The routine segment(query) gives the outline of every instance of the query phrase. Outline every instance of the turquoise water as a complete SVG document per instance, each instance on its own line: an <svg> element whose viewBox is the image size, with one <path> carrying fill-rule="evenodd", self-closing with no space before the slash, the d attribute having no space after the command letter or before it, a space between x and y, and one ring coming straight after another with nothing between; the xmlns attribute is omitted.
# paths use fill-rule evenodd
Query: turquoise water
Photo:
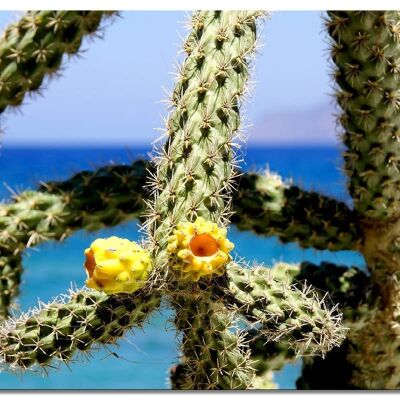
<svg viewBox="0 0 400 400"><path fill-rule="evenodd" d="M76 361L57 370L49 369L47 375L28 373L21 376L6 372L0 373L0 389L168 389L167 374L168 367L178 360L177 346L179 342L169 320L173 314L165 307L162 311L154 315L142 331L135 331L119 342L119 346L112 346L84 357L79 355ZM62 243L46 243L29 251L25 259L25 269L19 302L20 310L27 310L39 300L47 301L61 293L65 293L71 285L82 286L85 278L82 253L95 237L115 235L123 236L134 240L139 238L137 223L133 221L112 229L106 229L93 234L79 232ZM147 153L148 149L44 149L7 149L2 149L0 160L1 180L14 190L35 189L39 180L63 179L82 169L91 169L109 162L128 162ZM246 150L244 170L263 170L269 164L270 169L286 177L292 177L294 181L309 189L318 189L341 200L349 201L345 188L345 180L340 171L340 154L336 148L259 148ZM302 250L295 244L281 244L274 238L265 239L248 232L237 232L234 227L230 233L237 254L247 259L268 265L278 260L293 262L307 260L315 262L330 261L342 264L362 265L362 259L357 253ZM277 373L276 379L282 389L294 388L294 383L300 369L300 361ZM8 189L0 186L0 197L5 198L9 197Z"/></svg>

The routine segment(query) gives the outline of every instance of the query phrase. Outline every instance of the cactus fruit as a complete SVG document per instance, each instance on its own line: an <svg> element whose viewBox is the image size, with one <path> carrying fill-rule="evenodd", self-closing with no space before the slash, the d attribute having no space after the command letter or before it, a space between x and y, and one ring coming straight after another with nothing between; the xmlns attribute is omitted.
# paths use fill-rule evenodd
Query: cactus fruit
<svg viewBox="0 0 400 400"><path fill-rule="evenodd" d="M64 54L71 55L76 54L80 48L84 37L95 34L104 18L112 14L112 12L96 11L29 11L17 22L7 27L0 40L0 62L1 66L0 79L0 114L9 106L18 106L23 102L25 95L39 90L42 86L44 78L54 75L60 68Z"/></svg>
<svg viewBox="0 0 400 400"><path fill-rule="evenodd" d="M96 239L85 252L86 260L84 265L88 276L86 286L93 289L105 292L106 294L129 293L133 293L145 285L152 269L152 264L149 253L135 242L113 236L106 239Z"/></svg>
<svg viewBox="0 0 400 400"><path fill-rule="evenodd" d="M5 311L18 287L21 255L25 248L50 239L60 240L77 229L95 229L138 217L146 207L142 219L148 237L143 254L148 262L140 272L140 284L116 253L107 254L108 242L97 241L87 252L88 285L107 292L80 290L16 318L10 318L0 328L0 360L2 367L14 370L52 366L54 360L69 361L75 352L114 342L129 329L141 325L164 297L175 312L174 321L181 344L181 361L171 374L173 387L181 389L243 389L274 386L273 373L297 355L326 355L325 360L308 357L298 386L311 388L318 383L309 378L318 367L323 373L345 366L340 385L344 387L395 387L399 385L395 360L399 346L397 338L397 292L398 224L395 219L397 194L393 193L397 181L393 171L397 154L388 150L389 130L396 137L396 95L393 88L397 72L387 82L377 78L383 89L368 100L374 102L383 92L386 103L369 110L363 100L364 82L354 82L361 76L337 73L339 86L347 79L354 90L355 101L349 96L343 120L348 131L349 152L347 170L351 169L350 189L355 198L354 211L343 203L289 184L273 174L245 174L239 178L237 154L242 98L247 92L250 62L257 45L257 25L266 13L257 11L200 11L193 14L190 33L184 43L185 58L178 72L165 133L165 141L151 162L136 162L131 166L110 166L91 172L83 172L66 181L45 183L39 192L25 192L16 196L13 203L0 205L0 266L3 272L1 300ZM0 55L14 39L18 45L0 76L17 82L12 92L13 100L2 99L4 89L0 89L0 113L9 105L19 105L27 91L38 88L44 76L58 68L63 53L78 51L83 34L96 30L104 12L93 12L97 19L89 29L78 23L65 32L55 21L88 16L91 12L32 12L0 41ZM239 229L248 229L268 236L276 234L285 242L294 241L303 247L334 250L358 250L364 254L371 273L324 264L320 266L279 264L270 270L258 267L250 269L233 261L229 255L232 245L225 237L231 215ZM352 64L347 55L355 45L341 41L365 23L372 38L356 43L360 70L381 73L382 61L396 70L394 37L398 37L397 13L362 13L358 19L350 11L348 18L331 11L329 16L341 21L336 27L327 23L336 42L334 57L340 71ZM25 57L36 51L26 33L46 36L59 50L49 68L45 51L35 62L25 63ZM382 147L387 168L370 166L365 157L382 158ZM324 293L328 289L333 300L342 304L346 327L341 326L342 315ZM375 137L372 133L374 120L387 118ZM18 81L22 71L29 86ZM60 46L64 33L70 45ZM331 349L341 344L347 331L347 338L338 350ZM315 283L320 290L310 289L309 283ZM50 25L56 30L45 35ZM353 135L355 123L361 127ZM142 188L147 180L148 193ZM384 194L378 197L380 184ZM378 341L381 333L386 343Z"/></svg>
<svg viewBox="0 0 400 400"><path fill-rule="evenodd" d="M230 259L229 252L233 249L234 245L226 237L227 232L226 228L219 228L218 225L209 221L205 221L203 217L198 217L193 223L187 222L178 225L173 234L169 237L167 250L172 260L171 263L172 267L181 273L181 279L186 280L197 281L203 277L211 277L214 275L223 275L225 271L225 266Z"/></svg>

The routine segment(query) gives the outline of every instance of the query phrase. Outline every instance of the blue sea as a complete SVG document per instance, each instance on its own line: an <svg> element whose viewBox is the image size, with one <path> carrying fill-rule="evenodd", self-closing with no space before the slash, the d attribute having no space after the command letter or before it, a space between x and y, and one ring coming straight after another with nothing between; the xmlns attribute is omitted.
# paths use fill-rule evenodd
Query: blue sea
<svg viewBox="0 0 400 400"><path fill-rule="evenodd" d="M178 341L171 322L172 313L167 309L154 315L142 330L132 332L116 346L93 353L86 357L81 356L67 366L63 365L58 369L49 369L46 375L31 373L16 375L6 372L0 372L0 389L168 389L168 368L178 361ZM149 148L2 148L0 158L1 184L0 197L6 199L10 197L10 189L17 191L36 188L39 181L66 179L74 173L84 169L92 169L111 162L126 163L148 154ZM134 240L140 237L136 220L123 225L93 233L79 232L62 243L45 243L27 252L19 305L22 312L36 305L39 299L46 302L61 293L65 293L72 285L80 287L84 285L83 251L96 237L121 236ZM350 204L350 200L346 192L345 178L341 171L341 159L340 150L336 148L249 148L244 153L243 169L261 171L268 168L308 189L318 190ZM362 266L364 262L358 253L302 250L295 244L281 244L274 238L259 237L249 232L239 232L233 227L230 232L230 239L234 242L237 254L248 260L269 265L277 261L297 262L307 260L317 263L325 260L342 264ZM276 373L276 379L281 389L293 389L301 367L301 360Z"/></svg>

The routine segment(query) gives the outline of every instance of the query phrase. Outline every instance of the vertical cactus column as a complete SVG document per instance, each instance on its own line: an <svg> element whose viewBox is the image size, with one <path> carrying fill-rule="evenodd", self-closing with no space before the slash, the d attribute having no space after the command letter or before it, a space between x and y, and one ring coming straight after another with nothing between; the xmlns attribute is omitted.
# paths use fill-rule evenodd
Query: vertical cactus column
<svg viewBox="0 0 400 400"><path fill-rule="evenodd" d="M156 161L156 172L153 179L154 199L148 210L148 220L149 234L155 258L155 264L159 274L167 277L166 291L176 312L175 324L182 333L182 354L186 369L182 384L182 389L242 389L250 387L254 374L250 364L249 355L240 336L232 333L232 317L221 302L211 300L211 285L209 281L194 283L183 282L179 274L171 268L167 251L168 238L179 224L187 221L192 222L200 216L221 226L226 225L229 216L230 194L234 175L235 157L233 149L240 122L239 114L240 98L246 90L249 68L248 62L256 47L256 19L264 13L241 11L207 11L195 13L192 20L192 31L183 45L187 56L179 71L177 83L172 95L172 109L167 123L166 142Z"/></svg>
<svg viewBox="0 0 400 400"><path fill-rule="evenodd" d="M344 129L342 138L346 147L345 158L345 169L349 179L349 189L354 201L354 206L360 216L364 239L361 250L371 273L372 282L379 295L377 308L370 311L367 321L361 329L351 330L348 337L351 342L347 359L353 366L351 385L362 388L382 389L400 387L399 339L400 295L400 172L400 89L400 11L356 12L352 11L338 12L328 12L327 28L333 40L332 57L336 66L337 98L342 111L340 121Z"/></svg>

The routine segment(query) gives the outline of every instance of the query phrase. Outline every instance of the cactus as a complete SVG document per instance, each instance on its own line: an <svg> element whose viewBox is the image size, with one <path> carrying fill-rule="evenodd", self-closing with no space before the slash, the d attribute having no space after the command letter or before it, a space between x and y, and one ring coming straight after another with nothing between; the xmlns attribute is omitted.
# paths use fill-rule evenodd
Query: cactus
<svg viewBox="0 0 400 400"><path fill-rule="evenodd" d="M49 240L62 240L81 228L90 231L99 229L104 226L113 226L125 221L140 218L144 211L145 201L149 201L149 192L143 189L147 176L154 173L155 167L150 161L138 160L129 165L111 165L99 168L95 171L81 171L65 181L42 182L37 192L29 190L15 195L11 202L0 205L0 249L7 253L18 254L28 248ZM308 247L311 241L329 240L323 236L324 225L339 226L342 234L335 235L339 229L333 230L329 238L331 245L338 249L353 241L355 246L358 239L356 227L347 227L343 222L339 224L331 212L332 208L340 210L347 220L351 221L354 215L343 203L301 189L293 185L287 185L287 193L300 193L304 199L319 199L318 203L306 201L302 204L315 204L322 217L313 216L315 235L305 231L308 214L304 214L303 227L293 236L296 225L287 230L287 222L300 217L296 203L297 196L287 195L282 201L285 206L276 207L276 197L272 195L268 188L281 180L270 174L265 175L249 173L236 178L237 191L232 193L232 205L235 212L231 221L241 230L250 229L266 235L271 235L280 228L280 238L285 241L289 241L289 235L304 247ZM7 292L11 286L17 289L21 271L14 278L8 277L0 292ZM7 314L9 301L0 305L4 318ZM347 238L347 243L339 243L337 237ZM12 290L11 297L17 295L18 291ZM251 215L244 212L246 208L251 210Z"/></svg>
<svg viewBox="0 0 400 400"><path fill-rule="evenodd" d="M0 342L1 366L13 370L26 369L33 366L40 367L49 367L53 361L67 362L77 350L88 352L93 347L103 344L113 343L126 332L128 328L142 326L149 314L160 305L160 297L154 290L150 293L143 290L132 295L123 295L107 296L99 292L80 290L53 301L16 319L7 320L5 324L0 328Z"/></svg>
<svg viewBox="0 0 400 400"><path fill-rule="evenodd" d="M26 94L37 92L42 87L44 78L54 76L61 67L64 54L73 55L78 52L85 36L94 35L99 28L103 19L113 12L93 11L29 11L17 22L6 28L1 39L0 52L0 63L1 67L0 80L0 114L8 107L19 106L23 101Z"/></svg>
<svg viewBox="0 0 400 400"><path fill-rule="evenodd" d="M240 174L237 152L240 136L241 106L248 91L249 67L257 45L257 28L265 13L257 11L201 11L193 14L190 33L183 45L185 57L178 70L176 84L172 93L163 143L150 161L136 161L133 165L104 167L94 172L85 171L64 182L45 182L38 191L21 192L12 202L0 205L1 315L6 318L12 299L18 292L24 250L45 240L61 240L78 229L96 229L117 224L128 219L139 218L147 235L145 245L154 268L129 294L82 290L4 322L0 330L0 356L2 367L14 370L50 366L56 361L68 362L76 353L114 342L129 329L140 326L164 299L174 312L174 324L180 340L181 360L171 370L171 386L177 389L242 389L274 387L273 373L300 355L305 356L302 373L296 383L301 389L400 388L398 356L399 263L398 204L398 140L400 103L398 94L400 47L400 13L396 11L357 12L353 11L328 11L326 25L331 39L338 103L342 111L339 121L343 127L345 170L354 207L318 193L304 190L270 172ZM230 221L240 229L317 249L359 251L366 260L366 270L326 263L316 266L310 263L293 264L279 263L270 269L255 267L233 260L229 252L233 248L228 238ZM96 29L104 13L99 13L90 28L79 28L70 46L63 48L61 55L79 47L81 36ZM61 40L46 22L37 32L58 44ZM13 92L13 100L4 100L4 107L21 101L28 87ZM16 35L7 33L0 44L0 50ZM17 25L26 29L31 13ZM41 59L30 61L42 72ZM5 77L14 69L1 67Z"/></svg>

